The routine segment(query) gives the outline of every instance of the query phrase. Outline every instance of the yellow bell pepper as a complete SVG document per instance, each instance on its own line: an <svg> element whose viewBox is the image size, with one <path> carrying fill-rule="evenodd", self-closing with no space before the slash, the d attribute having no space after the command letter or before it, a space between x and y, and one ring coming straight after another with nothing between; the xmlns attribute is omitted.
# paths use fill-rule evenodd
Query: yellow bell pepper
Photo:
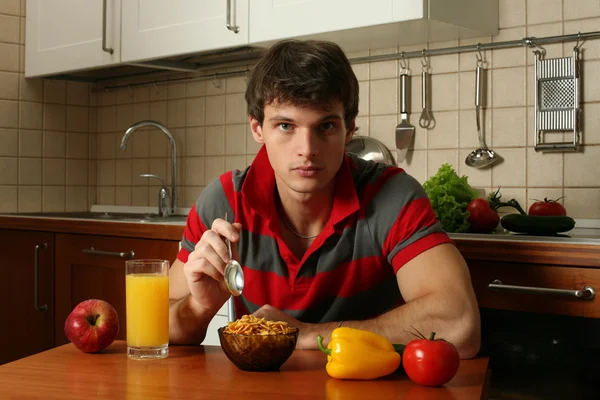
<svg viewBox="0 0 600 400"><path fill-rule="evenodd" d="M364 380L373 379L387 375L395 371L400 365L403 345L394 345L386 338L373 332L345 327L340 327L333 331L327 349L323 344L323 338L320 334L317 339L319 349L327 355L328 362L325 368L331 377L339 379L349 379Z"/></svg>

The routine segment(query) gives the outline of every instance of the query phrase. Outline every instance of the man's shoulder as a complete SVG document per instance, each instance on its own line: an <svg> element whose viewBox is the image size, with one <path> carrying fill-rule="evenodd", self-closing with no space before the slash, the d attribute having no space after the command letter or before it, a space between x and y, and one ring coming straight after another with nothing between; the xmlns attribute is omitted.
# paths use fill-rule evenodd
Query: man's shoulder
<svg viewBox="0 0 600 400"><path fill-rule="evenodd" d="M350 161L353 180L358 194L368 192L379 191L386 187L390 187L400 188L404 191L410 191L422 189L422 186L410 175L403 169L399 167L383 163L360 159L353 154L348 154Z"/></svg>

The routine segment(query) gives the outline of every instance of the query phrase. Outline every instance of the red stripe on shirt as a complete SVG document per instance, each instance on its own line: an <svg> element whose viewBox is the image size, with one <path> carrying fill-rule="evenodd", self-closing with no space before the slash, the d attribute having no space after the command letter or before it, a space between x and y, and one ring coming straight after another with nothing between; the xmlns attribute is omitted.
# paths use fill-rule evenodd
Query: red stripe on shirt
<svg viewBox="0 0 600 400"><path fill-rule="evenodd" d="M409 245L397 254L392 261L394 272L397 273L400 268L417 256L426 251L438 245L446 243L454 243L445 232L435 232L424 237Z"/></svg>
<svg viewBox="0 0 600 400"><path fill-rule="evenodd" d="M186 226L184 230L183 235L186 239L193 243L197 243L202 235L207 229L202 222L198 215L195 207L192 207L188 215L187 220ZM184 263L187 262L190 252L186 249L183 246L178 253L177 258Z"/></svg>

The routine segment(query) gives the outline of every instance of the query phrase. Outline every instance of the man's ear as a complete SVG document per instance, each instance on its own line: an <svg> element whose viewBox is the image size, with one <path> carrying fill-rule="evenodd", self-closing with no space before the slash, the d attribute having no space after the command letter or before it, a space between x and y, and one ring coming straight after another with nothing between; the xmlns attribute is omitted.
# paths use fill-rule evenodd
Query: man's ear
<svg viewBox="0 0 600 400"><path fill-rule="evenodd" d="M355 118L351 120L351 121L347 127L345 142L347 144L351 141L354 135L356 128L356 123Z"/></svg>
<svg viewBox="0 0 600 400"><path fill-rule="evenodd" d="M256 119L254 117L250 116L249 118L250 126L253 137L256 142L260 144L264 144L264 138L263 136L261 123Z"/></svg>

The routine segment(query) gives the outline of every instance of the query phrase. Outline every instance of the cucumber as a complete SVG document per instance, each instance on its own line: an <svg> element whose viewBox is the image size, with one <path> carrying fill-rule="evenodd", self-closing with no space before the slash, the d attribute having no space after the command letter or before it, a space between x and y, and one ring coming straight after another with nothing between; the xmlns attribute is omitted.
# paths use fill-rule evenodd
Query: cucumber
<svg viewBox="0 0 600 400"><path fill-rule="evenodd" d="M575 222L572 217L564 216L537 216L518 214L509 214L504 216L503 216L500 222L502 227L509 231L519 233L526 233L540 235L556 234L559 233L569 231L574 228Z"/></svg>

